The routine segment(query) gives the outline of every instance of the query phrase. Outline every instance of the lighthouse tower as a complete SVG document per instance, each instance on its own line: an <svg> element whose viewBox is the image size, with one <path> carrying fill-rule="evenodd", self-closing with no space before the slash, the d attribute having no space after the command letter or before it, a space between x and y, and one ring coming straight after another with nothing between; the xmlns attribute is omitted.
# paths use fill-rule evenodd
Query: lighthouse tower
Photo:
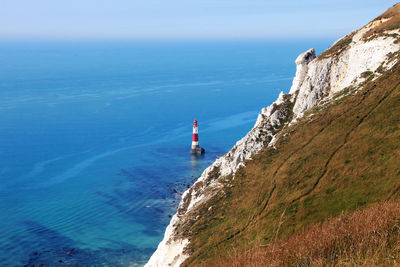
<svg viewBox="0 0 400 267"><path fill-rule="evenodd" d="M191 154L196 154L200 155L204 153L205 151L204 149L199 147L198 130L198 123L196 119L195 119L193 123L193 134L191 150Z"/></svg>

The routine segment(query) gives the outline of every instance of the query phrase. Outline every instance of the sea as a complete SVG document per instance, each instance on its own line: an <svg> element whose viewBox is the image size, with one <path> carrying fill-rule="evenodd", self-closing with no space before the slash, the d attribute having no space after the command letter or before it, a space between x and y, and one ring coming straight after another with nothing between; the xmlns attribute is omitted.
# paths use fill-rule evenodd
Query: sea
<svg viewBox="0 0 400 267"><path fill-rule="evenodd" d="M173 41L169 40L1 40L0 45L0 266L143 266L161 241L171 216L175 213L181 195L214 160L224 154L252 128L261 109L273 102L281 91L288 92L296 69L294 60L302 52L314 46L319 53L328 47L332 40ZM199 143L206 151L205 156L195 157L190 155L193 119L199 121Z"/></svg>

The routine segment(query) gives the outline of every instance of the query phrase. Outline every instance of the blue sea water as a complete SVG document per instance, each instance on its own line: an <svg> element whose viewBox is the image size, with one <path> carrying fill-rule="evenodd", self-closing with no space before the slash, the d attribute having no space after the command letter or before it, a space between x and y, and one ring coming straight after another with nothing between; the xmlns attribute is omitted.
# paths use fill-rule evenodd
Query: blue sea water
<svg viewBox="0 0 400 267"><path fill-rule="evenodd" d="M183 42L5 41L0 43L0 266L46 265L129 266L142 266L156 248L183 192L210 163L225 153L252 128L260 109L274 101L280 91L288 92L295 72L294 60L298 54L311 47L321 51L329 45L330 40L316 40L298 41L281 41L235 42ZM189 155L193 118L198 119L200 145L206 149L205 157L194 158Z"/></svg>

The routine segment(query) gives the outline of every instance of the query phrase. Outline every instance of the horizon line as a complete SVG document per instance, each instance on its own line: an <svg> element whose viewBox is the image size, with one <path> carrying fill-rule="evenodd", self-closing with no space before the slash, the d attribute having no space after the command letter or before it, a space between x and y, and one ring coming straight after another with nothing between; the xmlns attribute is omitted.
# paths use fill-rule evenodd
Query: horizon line
<svg viewBox="0 0 400 267"><path fill-rule="evenodd" d="M220 37L216 38L210 37L188 37L184 38L176 37L121 37L115 38L105 37L57 37L17 36L19 37L13 36L14 37L6 36L0 36L0 41L64 41L111 41L109 42L117 41L126 42L137 41L141 42L142 41L146 42L149 41L164 41L168 42L181 41L185 42L186 41L222 41L220 42L229 41L265 41L306 40L336 40L346 35L342 35L340 36L297 36L293 36L265 37Z"/></svg>

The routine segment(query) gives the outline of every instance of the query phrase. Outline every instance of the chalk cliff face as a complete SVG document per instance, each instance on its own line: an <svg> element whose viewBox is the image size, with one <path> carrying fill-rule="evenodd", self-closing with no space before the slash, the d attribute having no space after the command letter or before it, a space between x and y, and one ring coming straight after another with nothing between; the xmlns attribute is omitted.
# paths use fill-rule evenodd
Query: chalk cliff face
<svg viewBox="0 0 400 267"><path fill-rule="evenodd" d="M400 50L400 43L398 39L400 31L391 29L379 35L365 36L369 33L387 21L388 17L373 21L358 31L352 33L339 40L326 51L317 58L314 48L303 53L296 59L297 71L291 88L288 94L281 92L277 100L269 106L262 109L253 128L247 135L237 142L229 152L217 160L205 170L192 187L183 194L177 213L173 216L169 225L166 230L164 238L145 267L178 266L191 254L187 247L190 243L190 238L179 233L178 228L188 220L199 205L207 201L222 188L221 180L237 171L239 167L243 165L245 160L249 159L263 148L267 146L273 146L275 141L281 130L294 123L303 116L305 112L315 106L327 101L340 92L344 93L346 88L356 90L367 80L375 79L385 70L390 69L397 61L397 57L393 56Z"/></svg>
<svg viewBox="0 0 400 267"><path fill-rule="evenodd" d="M339 54L331 55L327 57L321 56L315 60L309 61L315 55L312 49L300 55L296 61L297 66L297 73L289 93L293 95L298 92L293 110L297 117L301 117L305 111L318 104L323 98L330 97L334 94L348 87L357 87L372 75L378 76L381 72L392 67L396 61L390 60L389 55L398 51L399 47L396 35L390 36L389 34L377 37L370 40L364 40L364 36L368 31L373 30L374 26L379 25L382 20L378 20L370 23L357 32L346 36L333 45L347 38L348 46ZM372 73L366 76L370 72Z"/></svg>

